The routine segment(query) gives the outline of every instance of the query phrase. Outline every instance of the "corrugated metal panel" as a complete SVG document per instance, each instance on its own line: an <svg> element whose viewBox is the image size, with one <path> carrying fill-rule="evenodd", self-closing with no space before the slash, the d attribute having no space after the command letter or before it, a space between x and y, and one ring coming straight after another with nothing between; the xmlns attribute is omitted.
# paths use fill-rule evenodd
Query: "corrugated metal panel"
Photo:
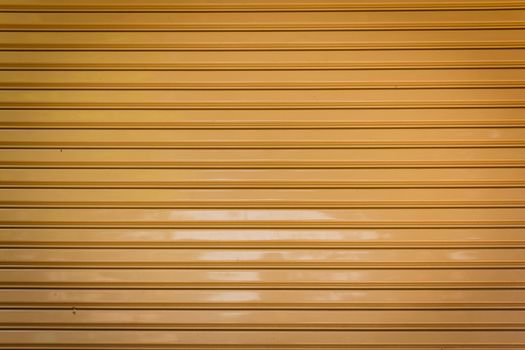
<svg viewBox="0 0 525 350"><path fill-rule="evenodd" d="M511 0L409 0L325 1L125 0L120 1L0 0L0 297L0 348L5 349L427 349L525 349L525 117L523 93L525 78L525 1Z"/></svg>

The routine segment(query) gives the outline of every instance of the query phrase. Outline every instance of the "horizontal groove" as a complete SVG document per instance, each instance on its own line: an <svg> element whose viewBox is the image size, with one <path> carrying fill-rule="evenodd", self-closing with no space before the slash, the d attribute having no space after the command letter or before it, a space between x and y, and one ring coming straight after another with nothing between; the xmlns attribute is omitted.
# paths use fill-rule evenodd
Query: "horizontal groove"
<svg viewBox="0 0 525 350"><path fill-rule="evenodd" d="M35 121L31 122L9 121L0 121L0 129L140 129L148 130L153 129L267 129L367 129L378 129L447 128L480 128L503 127L525 127L525 120L499 119L497 120L430 120L426 121L416 120L382 121L332 121L328 120L318 121L262 121L258 120L252 121L200 121L156 122L116 122L112 121L96 122L78 122L74 121L62 122Z"/></svg>
<svg viewBox="0 0 525 350"><path fill-rule="evenodd" d="M175 110L194 109L252 109L259 110L282 109L369 109L377 108L394 109L428 108L430 109L437 108L521 108L525 107L525 101L519 100L483 101L485 100L459 101L447 100L449 101L373 101L367 102L357 101L353 102L331 101L280 102L273 101L263 102L151 102L94 102L89 103L83 102L24 102L6 101L2 102L2 109L83 109L87 110L100 109L117 109L126 110L143 109L160 110L171 109Z"/></svg>
<svg viewBox="0 0 525 350"><path fill-rule="evenodd" d="M525 181L513 180L487 181L290 181L228 181L175 181L171 182L159 181L126 182L120 181L109 182L97 181L0 181L0 188L17 188L21 189L30 188L65 188L74 189L88 188L111 189L138 189L201 188L221 188L225 189L248 188L256 189L260 188L275 189L311 189L334 188L342 189L361 188L514 188L525 187Z"/></svg>
<svg viewBox="0 0 525 350"><path fill-rule="evenodd" d="M223 201L166 201L160 202L146 201L142 202L124 201L23 201L13 201L5 200L0 202L0 208L76 208L80 209L85 208L141 208L145 209L170 208L204 208L211 209L234 208L243 209L247 208L254 209L274 209L285 208L290 209L299 208L512 208L521 208L525 207L525 201L514 200L486 201L444 201L440 200L430 201L421 200L389 201L362 200L360 201L331 201L327 200L311 201L304 200L290 201L281 200Z"/></svg>
<svg viewBox="0 0 525 350"><path fill-rule="evenodd" d="M525 48L525 41L485 41L429 42L360 42L346 43L342 42L324 43L254 43L183 43L174 44L136 43L125 44L113 43L73 43L51 44L27 43L20 44L14 43L0 43L0 51L230 51L259 51L263 50L274 51L315 50L381 50L436 49L512 49Z"/></svg>
<svg viewBox="0 0 525 350"><path fill-rule="evenodd" d="M321 2L315 3L306 1L302 2L234 2L194 2L190 1L170 2L151 2L147 1L137 2L123 1L118 4L107 2L101 2L93 3L88 1L66 2L17 3L12 1L4 1L0 3L3 12L119 12L123 11L128 12L230 12L291 11L377 11L422 10L430 11L437 10L475 10L522 9L525 5L523 1L465 1L452 1L432 2L406 1L395 2L339 1Z"/></svg>
<svg viewBox="0 0 525 350"><path fill-rule="evenodd" d="M200 169L214 168L225 169L291 169L314 168L324 169L379 168L520 168L525 167L525 160L458 161L425 161L421 160L413 161L392 161L387 160L383 161L287 161L215 161L201 161L191 162L187 161L175 162L148 162L144 161L128 162L124 161L106 162L96 162L90 161L80 162L32 161L0 161L0 168L21 168L41 168L64 169L69 168L73 169L77 168L104 169L181 169L185 168Z"/></svg>
<svg viewBox="0 0 525 350"><path fill-rule="evenodd" d="M451 88L520 88L525 87L525 81L519 81L430 81L408 82L404 81L382 82L306 82L244 83L218 82L202 83L91 83L50 83L46 82L28 83L20 83L0 82L0 89L21 90L135 90L242 90L248 89L252 90L296 90L307 89L311 90L336 89L400 89L405 88L409 89L413 88L428 89Z"/></svg>
<svg viewBox="0 0 525 350"><path fill-rule="evenodd" d="M211 141L147 142L132 142L120 141L102 142L92 141L78 142L56 141L52 142L26 141L0 141L0 149L54 149L58 148L65 149L311 149L334 148L514 148L525 147L525 140L459 140L391 141L382 141L378 140L368 141L253 141Z"/></svg>
<svg viewBox="0 0 525 350"><path fill-rule="evenodd" d="M435 30L468 29L474 30L481 29L525 29L525 21L490 21L482 22L468 21L444 22L427 21L425 22L391 22L357 23L268 23L205 23L188 24L172 23L129 23L75 24L71 23L49 24L37 24L33 23L17 24L10 23L2 24L2 31L22 31L29 32L33 31L54 32L82 31L129 32L180 32L189 31L193 32L206 31L311 31L372 30Z"/></svg>
<svg viewBox="0 0 525 350"><path fill-rule="evenodd" d="M416 62L315 62L301 63L303 62L290 63L273 63L269 62L253 63L246 63L240 62L232 63L224 62L202 63L153 63L94 63L90 62L76 63L60 63L42 62L34 63L6 62L0 63L0 70L142 70L146 71L163 70L302 70L306 71L313 70L345 70L368 69L419 69L480 68L521 68L525 67L525 61L519 60L506 60L504 61L480 61L460 62L456 61Z"/></svg>

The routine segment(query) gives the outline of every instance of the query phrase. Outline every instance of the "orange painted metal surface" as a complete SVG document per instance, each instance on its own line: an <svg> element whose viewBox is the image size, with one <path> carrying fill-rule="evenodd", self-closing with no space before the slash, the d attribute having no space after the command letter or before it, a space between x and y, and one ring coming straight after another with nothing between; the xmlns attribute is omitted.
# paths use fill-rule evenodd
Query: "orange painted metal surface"
<svg viewBox="0 0 525 350"><path fill-rule="evenodd" d="M118 1L0 0L0 349L420 349L525 349L525 98L525 2L516 0L413 0L325 1L127 0Z"/></svg>

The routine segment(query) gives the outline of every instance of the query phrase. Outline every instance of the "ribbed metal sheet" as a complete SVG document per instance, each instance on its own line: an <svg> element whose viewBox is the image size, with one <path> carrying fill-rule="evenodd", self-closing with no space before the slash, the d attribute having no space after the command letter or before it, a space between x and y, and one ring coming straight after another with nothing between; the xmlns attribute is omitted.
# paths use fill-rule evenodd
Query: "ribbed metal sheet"
<svg viewBox="0 0 525 350"><path fill-rule="evenodd" d="M283 349L525 349L525 113L525 0L408 0L328 1L124 0L120 1L0 0L0 349Z"/></svg>

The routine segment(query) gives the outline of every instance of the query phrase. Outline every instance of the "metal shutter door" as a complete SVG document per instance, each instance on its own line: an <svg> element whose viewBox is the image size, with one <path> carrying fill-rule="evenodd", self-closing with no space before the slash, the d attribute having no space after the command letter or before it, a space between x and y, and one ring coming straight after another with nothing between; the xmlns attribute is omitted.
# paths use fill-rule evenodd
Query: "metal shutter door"
<svg viewBox="0 0 525 350"><path fill-rule="evenodd" d="M459 349L523 349L525 345L525 128L523 89L525 74L523 1L476 0L260 1L187 0L177 1L0 0L0 168L0 221L0 348L5 349Z"/></svg>

